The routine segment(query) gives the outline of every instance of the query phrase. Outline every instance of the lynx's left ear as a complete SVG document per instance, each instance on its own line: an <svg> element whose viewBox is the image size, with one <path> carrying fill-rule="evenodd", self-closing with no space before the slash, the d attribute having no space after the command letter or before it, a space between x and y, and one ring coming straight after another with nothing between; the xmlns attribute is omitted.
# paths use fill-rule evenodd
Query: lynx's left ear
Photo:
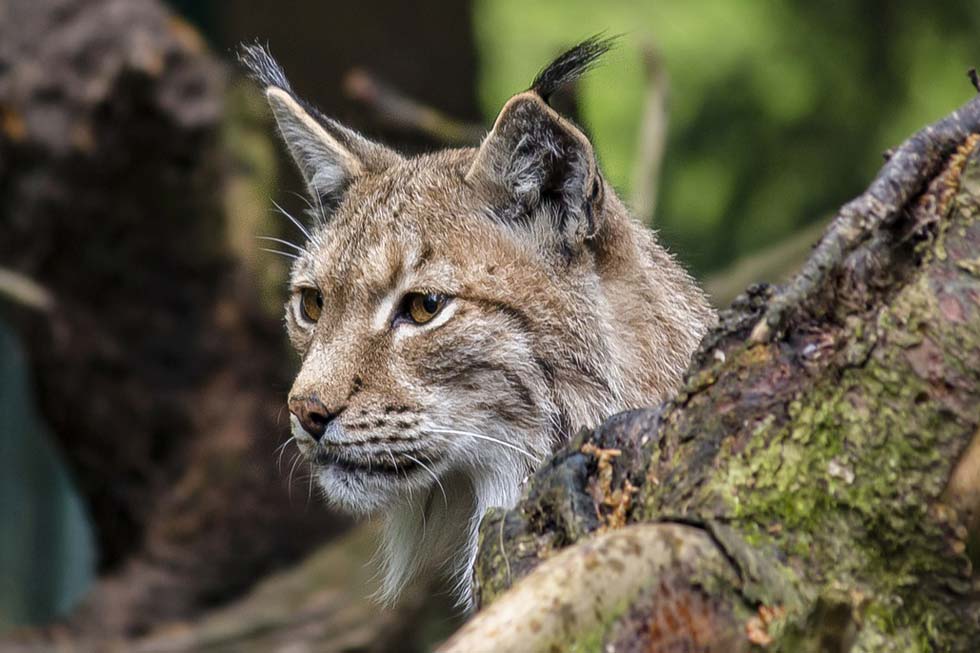
<svg viewBox="0 0 980 653"><path fill-rule="evenodd" d="M554 217L555 227L562 231L569 244L576 244L593 236L597 230L597 209L602 204L603 182L598 172L593 146L583 132L548 105L547 100L554 91L583 74L611 45L611 41L592 38L562 55L538 76L530 90L512 97L502 109L491 132L484 140L466 177L470 183L487 185L507 199L515 218L530 216L539 210L549 210Z"/></svg>
<svg viewBox="0 0 980 653"><path fill-rule="evenodd" d="M339 202L350 183L359 176L371 172L379 172L396 162L400 158L395 152L367 139L356 132L325 116L305 102L294 93L280 66L261 45L244 45L240 52L240 60L249 70L253 78L262 85L283 139L311 192L326 208Z"/></svg>

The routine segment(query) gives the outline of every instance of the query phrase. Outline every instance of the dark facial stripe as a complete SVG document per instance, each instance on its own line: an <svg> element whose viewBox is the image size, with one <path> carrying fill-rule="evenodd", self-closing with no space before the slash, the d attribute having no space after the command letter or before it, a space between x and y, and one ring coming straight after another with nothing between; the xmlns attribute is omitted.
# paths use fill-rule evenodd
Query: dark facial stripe
<svg viewBox="0 0 980 653"><path fill-rule="evenodd" d="M532 343L535 339L534 337L535 331L533 322L527 314L519 308L500 300L467 295L460 295L460 299L474 303L486 312L497 312L505 315L515 322ZM545 379L549 387L554 387L555 377L554 365L535 354L532 359Z"/></svg>
<svg viewBox="0 0 980 653"><path fill-rule="evenodd" d="M531 412L535 406L533 395L530 389L516 373L501 367L499 370L503 375L505 379L518 394L525 409Z"/></svg>
<svg viewBox="0 0 980 653"><path fill-rule="evenodd" d="M486 311L499 312L511 318L533 342L534 332L533 323L529 316L519 308L500 300L470 296L460 296L460 298L476 304ZM598 371L590 368L573 359L561 367L571 367L576 372L587 379L607 393L612 391L605 377ZM547 381L549 387L554 387L556 378L555 364L536 356L532 359Z"/></svg>
<svg viewBox="0 0 980 653"><path fill-rule="evenodd" d="M452 381L458 383L464 383L468 380L486 373L495 373L500 375L515 392L521 403L523 410L532 415L537 406L532 392L528 386L515 371L499 364L485 360L457 361L452 372Z"/></svg>

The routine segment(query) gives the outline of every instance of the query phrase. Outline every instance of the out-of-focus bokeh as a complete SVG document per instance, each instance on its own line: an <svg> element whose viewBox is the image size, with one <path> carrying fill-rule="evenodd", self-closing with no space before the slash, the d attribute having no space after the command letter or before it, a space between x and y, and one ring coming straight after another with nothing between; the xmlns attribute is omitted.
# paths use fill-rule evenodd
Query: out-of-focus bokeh
<svg viewBox="0 0 980 653"><path fill-rule="evenodd" d="M701 1L469 0L366 0L359 2L172 0L0 0L0 629L66 617L76 630L139 637L169 622L198 623L205 612L223 607L194 640L162 650L185 650L220 640L248 613L273 630L312 609L323 650L383 650L396 640L404 650L423 650L456 623L425 587L382 618L367 600L370 575L348 572L367 561L365 533L310 500L307 479L275 450L288 436L282 406L294 363L279 325L285 262L261 250L258 235L297 237L271 209L274 200L293 213L302 212L301 185L277 141L263 100L234 63L234 48L242 41L267 43L299 92L332 116L409 153L476 143L508 96L526 88L537 71L563 49L592 34L621 35L617 49L558 102L593 136L604 173L636 211L705 284L720 307L753 281L779 282L800 263L835 209L868 185L888 149L974 94L966 72L980 63L980 15L974 2L805 2L801 0Z"/></svg>

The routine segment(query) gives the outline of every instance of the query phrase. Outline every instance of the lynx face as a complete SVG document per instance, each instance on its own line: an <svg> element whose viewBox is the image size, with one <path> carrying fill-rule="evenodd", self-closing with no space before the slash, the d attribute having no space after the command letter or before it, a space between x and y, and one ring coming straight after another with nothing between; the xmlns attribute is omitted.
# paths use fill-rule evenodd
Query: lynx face
<svg viewBox="0 0 980 653"><path fill-rule="evenodd" d="M352 182L327 225L317 228L291 274L292 295L286 309L289 334L304 360L289 397L296 439L317 465L317 477L329 500L354 513L368 513L434 490L433 500L442 501L441 479L453 473L475 477L504 465L522 477L552 449L562 417L550 394L548 358L538 354L537 323L546 320L575 324L583 308L572 305L545 312L558 296L574 292L567 280L552 279L548 258L528 245L517 231L488 217L487 198L464 180L472 153L453 152L391 162L390 168Z"/></svg>
<svg viewBox="0 0 980 653"><path fill-rule="evenodd" d="M366 139L306 106L292 91L280 68L261 47L246 47L242 58L264 87L284 141L308 184L314 222L292 268L286 319L289 335L303 361L289 395L294 439L312 465L326 500L355 514L380 514L384 516L382 598L391 601L414 575L439 567L455 580L461 603L471 605L471 571L480 520L488 507L512 507L528 474L574 431L624 409L659 403L677 386L691 354L715 317L700 290L647 230L633 220L599 173L591 144L581 131L546 104L551 91L583 72L609 45L592 39L563 55L538 76L531 90L510 98L481 146L407 158Z"/></svg>

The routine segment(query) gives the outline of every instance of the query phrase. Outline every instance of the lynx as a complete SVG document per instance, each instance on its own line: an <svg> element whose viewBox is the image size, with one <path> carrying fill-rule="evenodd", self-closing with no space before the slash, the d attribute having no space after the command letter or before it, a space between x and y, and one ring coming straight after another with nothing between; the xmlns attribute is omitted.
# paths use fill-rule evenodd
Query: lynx
<svg viewBox="0 0 980 653"><path fill-rule="evenodd" d="M528 476L575 431L625 409L658 404L676 388L696 346L716 317L701 290L648 229L635 221L600 172L593 147L583 131L548 104L554 91L585 73L610 46L608 41L592 38L567 51L540 73L529 89L509 99L480 146L405 157L325 117L295 94L280 67L262 46L244 46L241 59L263 87L280 132L308 187L312 221L290 271L290 298L285 307L287 332L303 362L288 397L294 441L311 465L326 501L354 514L382 516L380 599L391 603L412 577L440 571L454 584L460 603L470 606L479 521L489 507L513 507Z"/></svg>

